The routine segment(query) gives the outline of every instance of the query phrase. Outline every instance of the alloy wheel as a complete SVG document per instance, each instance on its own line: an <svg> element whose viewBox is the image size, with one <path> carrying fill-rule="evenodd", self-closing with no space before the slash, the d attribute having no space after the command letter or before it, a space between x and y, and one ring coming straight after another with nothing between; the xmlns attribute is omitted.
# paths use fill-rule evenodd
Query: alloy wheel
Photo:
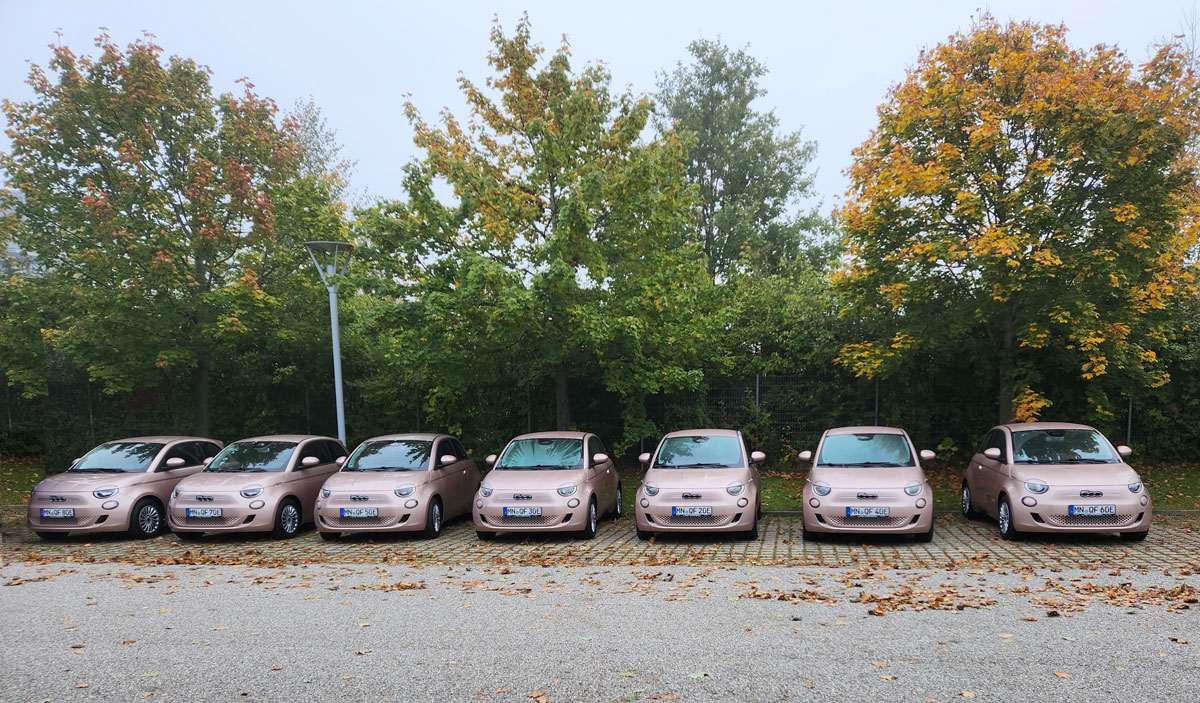
<svg viewBox="0 0 1200 703"><path fill-rule="evenodd" d="M152 504L145 504L139 511L137 517L138 524L141 530L144 534L152 536L157 534L160 529L162 520L161 515L157 507Z"/></svg>
<svg viewBox="0 0 1200 703"><path fill-rule="evenodd" d="M289 503L282 507L281 520L285 533L292 534L298 530L300 519L299 513L294 504Z"/></svg>

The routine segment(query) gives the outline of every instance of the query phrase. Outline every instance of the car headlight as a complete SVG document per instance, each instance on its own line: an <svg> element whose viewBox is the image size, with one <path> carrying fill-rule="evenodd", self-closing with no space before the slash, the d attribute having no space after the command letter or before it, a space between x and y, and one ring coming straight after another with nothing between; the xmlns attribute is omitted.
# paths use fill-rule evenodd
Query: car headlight
<svg viewBox="0 0 1200 703"><path fill-rule="evenodd" d="M175 499L179 497L180 492L178 488L177 487L172 491L171 495L171 499Z"/></svg>
<svg viewBox="0 0 1200 703"><path fill-rule="evenodd" d="M1040 479L1031 479L1024 482L1025 489L1030 492L1036 494L1044 494L1048 489L1048 484Z"/></svg>
<svg viewBox="0 0 1200 703"><path fill-rule="evenodd" d="M399 487L395 489L395 495L400 497L404 497L409 496L413 494L415 490L415 486L412 484L404 484Z"/></svg>
<svg viewBox="0 0 1200 703"><path fill-rule="evenodd" d="M651 496L655 496L660 492L660 487L656 484L648 482L643 485L643 489L646 495Z"/></svg>
<svg viewBox="0 0 1200 703"><path fill-rule="evenodd" d="M107 486L96 489L92 493L94 497L102 499L111 497L117 493L119 489L115 486Z"/></svg>
<svg viewBox="0 0 1200 703"><path fill-rule="evenodd" d="M491 485L485 482L480 484L480 495L484 497L488 497L492 495L493 489Z"/></svg>
<svg viewBox="0 0 1200 703"><path fill-rule="evenodd" d="M726 489L729 495L735 496L739 495L744 492L745 488L745 484L740 482L736 482L728 485Z"/></svg>
<svg viewBox="0 0 1200 703"><path fill-rule="evenodd" d="M921 493L922 489L922 485L918 482L912 482L914 483L907 484L904 488L905 493L910 496L915 496Z"/></svg>
<svg viewBox="0 0 1200 703"><path fill-rule="evenodd" d="M579 487L574 483L564 483L557 488L557 491L560 496L570 496L576 493Z"/></svg>
<svg viewBox="0 0 1200 703"><path fill-rule="evenodd" d="M252 498L261 495L264 489L261 485L254 485L241 489L240 495L245 498Z"/></svg>
<svg viewBox="0 0 1200 703"><path fill-rule="evenodd" d="M322 498L328 498L331 494L331 489L327 485L323 485L321 489L320 494Z"/></svg>
<svg viewBox="0 0 1200 703"><path fill-rule="evenodd" d="M1143 484L1139 481L1135 481L1128 484L1128 489L1133 493L1138 493L1143 489Z"/></svg>
<svg viewBox="0 0 1200 703"><path fill-rule="evenodd" d="M832 491L831 486L824 482L813 483L813 491L820 496L827 496Z"/></svg>

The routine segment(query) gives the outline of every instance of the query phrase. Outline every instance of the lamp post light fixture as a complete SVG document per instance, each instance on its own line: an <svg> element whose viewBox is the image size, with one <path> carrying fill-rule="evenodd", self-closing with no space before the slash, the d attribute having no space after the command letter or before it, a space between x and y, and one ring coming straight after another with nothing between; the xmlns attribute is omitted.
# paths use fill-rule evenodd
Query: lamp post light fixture
<svg viewBox="0 0 1200 703"><path fill-rule="evenodd" d="M330 307L335 392L338 438L345 444L346 438L342 373L340 351L340 339L338 309L338 285L347 270L353 245L345 242L321 241L310 241L304 243L323 283L328 290Z"/></svg>

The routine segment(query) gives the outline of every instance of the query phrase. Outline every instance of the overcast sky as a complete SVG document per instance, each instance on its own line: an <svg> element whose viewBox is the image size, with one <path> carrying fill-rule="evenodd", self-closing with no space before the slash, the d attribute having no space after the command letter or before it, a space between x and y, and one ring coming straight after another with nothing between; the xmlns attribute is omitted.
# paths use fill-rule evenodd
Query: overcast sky
<svg viewBox="0 0 1200 703"><path fill-rule="evenodd" d="M984 2L947 0L771 2L734 1L677 3L642 1L552 2L372 2L296 0L273 2L210 0L203 2L99 2L0 0L0 97L21 101L31 94L24 83L30 61L45 65L57 29L76 52L92 53L92 40L102 26L122 45L150 31L167 53L190 57L212 68L217 91L229 91L243 75L283 108L311 95L344 145L346 155L358 161L352 184L376 197L401 197L401 166L416 154L401 106L407 93L429 119L444 107L466 114L455 81L460 71L481 83L487 74L488 35L494 14L510 30L528 9L536 40L551 50L566 33L576 65L601 60L610 68L617 86L631 85L637 93L654 91L657 74L687 58L686 45L696 38L719 38L731 46L744 46L770 69L762 109L775 109L784 130L799 130L819 143L817 189L825 211L836 205L847 185L843 174L853 148L864 140L875 123L875 108L925 48L968 26L982 5L999 18L1067 24L1071 44L1085 48L1100 43L1119 45L1136 63L1144 60L1155 40L1178 33L1184 15L1193 11L1195 0L1101 0Z"/></svg>

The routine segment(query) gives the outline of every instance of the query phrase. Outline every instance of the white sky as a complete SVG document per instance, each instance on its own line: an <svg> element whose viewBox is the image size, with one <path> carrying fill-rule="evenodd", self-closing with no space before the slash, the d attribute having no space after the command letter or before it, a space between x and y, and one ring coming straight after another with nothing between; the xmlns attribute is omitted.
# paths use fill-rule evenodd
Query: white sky
<svg viewBox="0 0 1200 703"><path fill-rule="evenodd" d="M800 129L819 144L817 190L827 212L843 194L851 149L865 139L875 122L875 108L924 48L965 27L982 5L999 18L1066 23L1073 45L1117 44L1137 63L1145 58L1154 40L1178 33L1184 15L1193 11L1195 0L1102 0L981 2L945 0L756 2L748 0L716 2L539 1L511 2L320 2L312 1L103 2L0 0L0 97L21 101L31 94L24 82L30 61L45 65L56 28L77 53L92 53L92 40L103 25L121 45L150 30L169 54L188 56L213 69L217 91L233 90L236 78L249 77L259 92L285 108L311 94L343 144L346 156L359 161L352 184L376 197L402 197L400 168L416 154L402 108L406 93L431 121L444 106L464 117L466 112L455 82L460 71L480 83L487 76L488 33L495 13L510 31L528 9L535 39L551 51L567 33L576 65L602 59L612 71L616 87L630 84L635 92L654 92L657 74L688 58L685 46L697 37L720 38L731 46L745 46L772 71L763 82L769 93L760 108L775 108L784 130Z"/></svg>

